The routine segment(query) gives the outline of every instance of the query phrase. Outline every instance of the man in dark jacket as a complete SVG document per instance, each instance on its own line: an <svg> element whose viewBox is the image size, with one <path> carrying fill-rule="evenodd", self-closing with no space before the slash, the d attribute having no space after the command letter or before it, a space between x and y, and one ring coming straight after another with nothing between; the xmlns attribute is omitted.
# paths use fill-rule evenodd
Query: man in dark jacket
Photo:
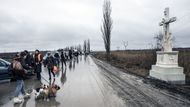
<svg viewBox="0 0 190 107"><path fill-rule="evenodd" d="M59 68L60 60L60 58L59 53L55 53L54 56L55 65Z"/></svg>
<svg viewBox="0 0 190 107"><path fill-rule="evenodd" d="M20 57L21 55L21 64L25 70L29 70L30 68L30 67L26 60L27 54L25 52L21 52Z"/></svg>
<svg viewBox="0 0 190 107"><path fill-rule="evenodd" d="M62 70L63 72L63 63L65 66L66 69L66 61L65 56L63 52L61 52L61 58Z"/></svg>
<svg viewBox="0 0 190 107"><path fill-rule="evenodd" d="M34 63L33 60L32 53L29 53L26 49L24 52L26 56L25 59L25 61L27 65L32 67L33 63Z"/></svg>
<svg viewBox="0 0 190 107"><path fill-rule="evenodd" d="M72 60L72 53L73 55L71 48L69 51L69 59Z"/></svg>
<svg viewBox="0 0 190 107"><path fill-rule="evenodd" d="M55 65L55 61L53 57L49 51L47 54L48 55L46 59L45 60L45 67L47 67L49 75L49 80L51 80L51 72L53 74L54 80L55 78L55 72L54 74L53 69Z"/></svg>
<svg viewBox="0 0 190 107"><path fill-rule="evenodd" d="M17 84L13 100L14 104L18 103L22 103L22 99L18 98L20 92L21 93L24 95L24 98L29 98L30 96L30 94L26 93L24 88L25 88L23 79L25 78L25 71L22 65L21 66L21 62L22 58L20 56L16 55L16 56L13 60L11 64L12 72L17 82Z"/></svg>

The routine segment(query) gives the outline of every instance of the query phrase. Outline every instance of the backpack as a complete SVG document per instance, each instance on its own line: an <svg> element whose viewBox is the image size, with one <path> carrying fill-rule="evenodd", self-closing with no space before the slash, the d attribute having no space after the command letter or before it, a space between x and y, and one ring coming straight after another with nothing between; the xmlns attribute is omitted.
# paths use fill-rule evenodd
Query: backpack
<svg viewBox="0 0 190 107"><path fill-rule="evenodd" d="M15 70L23 70L23 68L20 62L19 61L15 61L15 59L12 63L12 69Z"/></svg>
<svg viewBox="0 0 190 107"><path fill-rule="evenodd" d="M52 56L48 56L45 61L45 65L46 64L48 68L53 68L54 64L54 58Z"/></svg>

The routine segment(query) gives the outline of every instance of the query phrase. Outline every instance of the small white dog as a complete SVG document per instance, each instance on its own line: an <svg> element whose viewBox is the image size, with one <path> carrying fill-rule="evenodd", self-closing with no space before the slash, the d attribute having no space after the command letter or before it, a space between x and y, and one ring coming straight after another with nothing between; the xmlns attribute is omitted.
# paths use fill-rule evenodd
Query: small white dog
<svg viewBox="0 0 190 107"><path fill-rule="evenodd" d="M38 99L47 99L47 95L45 95L46 91L45 89L49 88L48 87L47 85L42 85L41 87L34 89L35 97L36 101Z"/></svg>
<svg viewBox="0 0 190 107"><path fill-rule="evenodd" d="M39 99L43 99L47 100L49 96L50 97L55 97L57 92L60 88L58 85L53 85L49 86L47 85L43 85L39 88L36 88L34 91L35 95L35 99L38 100Z"/></svg>

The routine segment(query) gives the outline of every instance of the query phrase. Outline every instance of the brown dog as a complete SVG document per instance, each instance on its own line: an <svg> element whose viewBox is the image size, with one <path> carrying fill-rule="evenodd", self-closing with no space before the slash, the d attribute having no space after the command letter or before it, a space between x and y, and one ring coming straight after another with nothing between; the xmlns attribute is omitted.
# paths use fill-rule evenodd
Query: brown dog
<svg viewBox="0 0 190 107"><path fill-rule="evenodd" d="M49 96L51 97L55 97L58 90L60 90L60 87L59 86L55 84L56 85L51 85L49 88Z"/></svg>

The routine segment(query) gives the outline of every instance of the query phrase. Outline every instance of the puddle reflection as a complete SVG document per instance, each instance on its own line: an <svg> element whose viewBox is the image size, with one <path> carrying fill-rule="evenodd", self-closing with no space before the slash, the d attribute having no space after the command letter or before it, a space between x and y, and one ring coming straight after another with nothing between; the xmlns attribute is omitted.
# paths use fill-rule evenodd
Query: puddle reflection
<svg viewBox="0 0 190 107"><path fill-rule="evenodd" d="M68 60L68 66L70 71L75 71L76 64L80 64L78 63L82 61L82 56L77 56L79 57L74 57L70 60ZM79 61L79 59L80 59L80 60Z"/></svg>
<svg viewBox="0 0 190 107"><path fill-rule="evenodd" d="M36 101L35 102L35 107L45 107L48 105L50 107L56 107L60 105L60 102L56 101L56 99L57 98L53 97L49 99L49 101L40 100ZM44 105L45 106L43 106L43 105Z"/></svg>
<svg viewBox="0 0 190 107"><path fill-rule="evenodd" d="M66 69L67 71L66 66L64 70L64 68L62 68L62 72L61 81L62 85L65 83L67 79L66 74Z"/></svg>
<svg viewBox="0 0 190 107"><path fill-rule="evenodd" d="M90 62L89 57L88 55L84 55L84 62L88 64L89 66Z"/></svg>

